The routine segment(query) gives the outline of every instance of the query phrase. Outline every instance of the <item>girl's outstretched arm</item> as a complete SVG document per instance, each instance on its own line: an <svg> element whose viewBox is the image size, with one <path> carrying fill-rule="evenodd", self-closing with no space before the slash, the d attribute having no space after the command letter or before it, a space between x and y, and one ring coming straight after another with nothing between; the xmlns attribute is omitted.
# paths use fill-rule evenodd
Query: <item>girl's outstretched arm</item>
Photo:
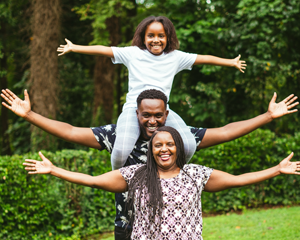
<svg viewBox="0 0 300 240"><path fill-rule="evenodd" d="M71 52L86 54L93 55L100 55L112 58L114 57L111 47L104 46L100 45L89 46L85 46L73 44L70 40L66 39L64 40L68 43L65 45L59 45L61 46L57 48L57 52L59 52L58 56L60 56L68 53Z"/></svg>
<svg viewBox="0 0 300 240"><path fill-rule="evenodd" d="M88 175L80 173L68 171L57 167L52 164L52 162L47 159L41 152L39 152L40 158L41 156L42 161L38 161L30 159L26 159L23 165L26 165L25 170L27 170L29 174L50 174L57 177L70 182L77 184L101 189L112 192L126 192L128 186L126 182L122 176L119 170L112 171L95 177Z"/></svg>
<svg viewBox="0 0 300 240"><path fill-rule="evenodd" d="M290 161L293 156L293 152L290 155L280 162L277 166L261 171L248 173L236 176L232 175L228 173L217 170L213 171L205 187L205 191L211 192L215 192L224 190L229 188L240 187L248 185L257 183L272 178L281 174L295 174L300 175L300 162L292 162Z"/></svg>
<svg viewBox="0 0 300 240"><path fill-rule="evenodd" d="M209 55L197 55L194 65L199 65L204 64L211 65L224 66L233 67L237 68L240 72L244 73L244 71L242 70L246 69L246 66L245 61L240 60L240 55L233 59L229 59L221 58Z"/></svg>

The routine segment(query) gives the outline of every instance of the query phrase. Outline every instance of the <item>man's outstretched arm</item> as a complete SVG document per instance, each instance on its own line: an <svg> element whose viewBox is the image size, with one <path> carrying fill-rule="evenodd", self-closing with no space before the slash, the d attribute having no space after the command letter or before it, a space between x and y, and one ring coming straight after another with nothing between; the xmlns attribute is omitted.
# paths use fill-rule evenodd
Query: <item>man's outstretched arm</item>
<svg viewBox="0 0 300 240"><path fill-rule="evenodd" d="M27 121L34 125L51 134L66 141L90 147L92 148L101 149L101 145L97 141L94 135L92 130L89 128L85 128L75 127L69 124L44 117L32 111L29 96L26 89L24 92L25 99L23 101L11 91L8 89L2 90L1 97L8 103L2 102L5 107L9 109L17 115L23 118Z"/></svg>
<svg viewBox="0 0 300 240"><path fill-rule="evenodd" d="M294 101L298 98L292 94L277 104L275 101L277 96L275 92L269 104L268 110L267 112L256 117L251 119L237 122L231 123L219 128L215 128L207 129L205 134L202 140L197 149L197 150L230 141L243 136L268 123L275 119L291 113L297 112L297 109L291 109L300 103Z"/></svg>

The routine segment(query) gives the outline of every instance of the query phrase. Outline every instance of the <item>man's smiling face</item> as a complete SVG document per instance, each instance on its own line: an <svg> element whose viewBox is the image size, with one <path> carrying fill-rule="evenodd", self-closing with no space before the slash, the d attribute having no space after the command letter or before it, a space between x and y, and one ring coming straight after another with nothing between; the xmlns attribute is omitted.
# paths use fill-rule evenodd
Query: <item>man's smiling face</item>
<svg viewBox="0 0 300 240"><path fill-rule="evenodd" d="M159 99L143 99L138 107L137 111L137 117L139 122L141 133L144 139L150 139L153 134L159 127L164 126L169 112L166 109L166 107L163 100Z"/></svg>

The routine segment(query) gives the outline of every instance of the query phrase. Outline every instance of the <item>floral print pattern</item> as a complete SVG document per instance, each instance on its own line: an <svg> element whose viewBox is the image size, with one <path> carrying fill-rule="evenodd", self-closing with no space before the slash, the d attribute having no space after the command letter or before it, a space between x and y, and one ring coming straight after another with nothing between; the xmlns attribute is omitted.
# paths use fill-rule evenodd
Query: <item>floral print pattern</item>
<svg viewBox="0 0 300 240"><path fill-rule="evenodd" d="M202 239L202 220L201 197L201 193L213 170L213 169L204 166L192 164L186 164L184 167L176 177L168 179L161 179L164 207L160 224L157 218L154 222L149 220L149 205L148 201L149 197L145 189L143 189L141 197L141 206L139 207L135 205L135 209L139 209L135 212L135 220L133 224L133 228L131 238L132 240L141 239L149 240L152 239L161 239L176 240L189 239L193 240L198 239ZM120 171L125 180L129 183L135 172L142 165L135 165L121 168Z"/></svg>

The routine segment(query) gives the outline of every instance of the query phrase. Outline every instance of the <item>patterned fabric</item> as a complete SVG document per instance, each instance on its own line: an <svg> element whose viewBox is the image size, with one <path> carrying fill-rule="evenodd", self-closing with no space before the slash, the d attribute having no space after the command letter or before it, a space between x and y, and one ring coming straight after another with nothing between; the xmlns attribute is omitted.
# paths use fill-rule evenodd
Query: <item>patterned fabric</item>
<svg viewBox="0 0 300 240"><path fill-rule="evenodd" d="M197 239L202 239L202 221L201 198L201 193L213 170L213 169L198 165L192 164L186 164L184 167L176 177L168 179L161 179L164 208L162 214L162 218L160 222L157 217L154 222L150 220L149 213L152 209L149 209L149 197L145 188L142 188L141 199L141 206L137 206L137 198L135 204L135 221L133 224L133 230L131 236L131 240L140 239L164 239L168 240ZM120 171L127 183L129 183L137 169L144 165L135 165L121 168Z"/></svg>
<svg viewBox="0 0 300 240"><path fill-rule="evenodd" d="M101 150L107 150L110 154L114 146L116 135L116 125L114 124L107 125L98 127L91 128L94 134L96 139L101 146ZM138 164L142 164L146 163L147 157L146 155L148 150L148 141L147 141L140 137L137 142L133 150L129 156L124 166L128 166ZM116 193L115 195L116 207L116 211L115 226L124 228L128 222L128 214L125 210L125 203L127 196L127 192L125 193ZM205 134L206 129L204 128L189 127L191 131L195 138L197 148L201 142Z"/></svg>

